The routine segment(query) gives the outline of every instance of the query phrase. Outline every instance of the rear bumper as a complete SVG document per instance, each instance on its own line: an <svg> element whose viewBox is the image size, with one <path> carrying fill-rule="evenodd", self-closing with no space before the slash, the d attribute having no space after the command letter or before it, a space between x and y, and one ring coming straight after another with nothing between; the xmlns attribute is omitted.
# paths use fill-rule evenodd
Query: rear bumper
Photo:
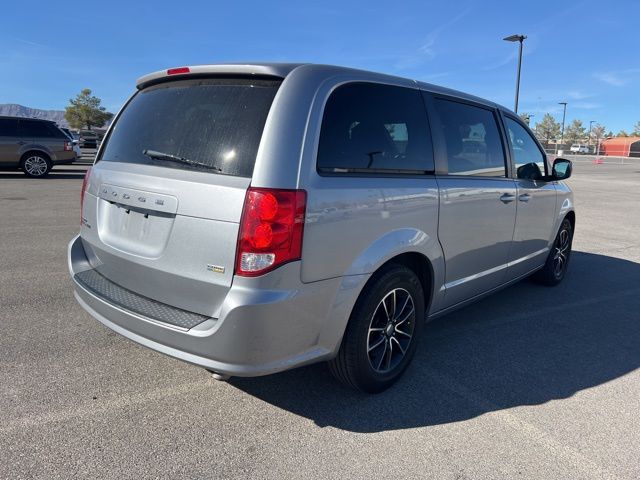
<svg viewBox="0 0 640 480"><path fill-rule="evenodd" d="M330 358L337 349L349 315L351 302L344 300L344 282L339 278L304 284L300 280L300 262L292 262L262 277L252 278L236 277L224 301L219 318L210 318L187 330L134 312L102 298L76 278L77 274L91 269L79 236L70 241L68 253L69 269L75 285L75 298L84 309L107 327L138 343L173 357L225 374L236 376L259 376Z"/></svg>
<svg viewBox="0 0 640 480"><path fill-rule="evenodd" d="M76 161L77 157L76 152L72 150L73 151L69 151L62 153L58 153L55 160L53 161L53 165L61 165L70 164Z"/></svg>

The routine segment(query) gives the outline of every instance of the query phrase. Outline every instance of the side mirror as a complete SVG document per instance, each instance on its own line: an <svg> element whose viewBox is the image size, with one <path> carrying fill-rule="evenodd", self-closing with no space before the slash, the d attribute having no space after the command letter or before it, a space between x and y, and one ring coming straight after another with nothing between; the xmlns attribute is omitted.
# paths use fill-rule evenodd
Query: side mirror
<svg viewBox="0 0 640 480"><path fill-rule="evenodd" d="M572 162L566 159L560 158L556 158L553 164L552 175L553 180L566 180L571 176L572 172Z"/></svg>

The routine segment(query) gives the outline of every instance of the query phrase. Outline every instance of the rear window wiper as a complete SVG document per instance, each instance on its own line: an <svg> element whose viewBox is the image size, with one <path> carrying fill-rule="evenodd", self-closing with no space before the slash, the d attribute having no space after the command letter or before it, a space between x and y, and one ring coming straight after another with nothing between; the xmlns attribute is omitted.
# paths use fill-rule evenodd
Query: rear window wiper
<svg viewBox="0 0 640 480"><path fill-rule="evenodd" d="M214 170L222 173L222 169L216 166L188 159L188 158L178 156L166 153L148 149L144 149L142 153L149 158L162 160L171 161L179 163L184 163L189 165L198 166Z"/></svg>

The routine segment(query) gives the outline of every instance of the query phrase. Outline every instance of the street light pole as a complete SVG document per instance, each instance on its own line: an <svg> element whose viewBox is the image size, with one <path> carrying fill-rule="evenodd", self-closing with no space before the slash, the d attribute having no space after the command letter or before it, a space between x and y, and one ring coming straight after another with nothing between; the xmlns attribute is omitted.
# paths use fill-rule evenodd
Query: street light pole
<svg viewBox="0 0 640 480"><path fill-rule="evenodd" d="M591 120L589 123L588 143L589 148L591 144L591 139L592 125L597 121Z"/></svg>
<svg viewBox="0 0 640 480"><path fill-rule="evenodd" d="M561 144L565 143L564 142L564 134L565 122L566 112L567 102L558 102L558 104L563 105L563 117L562 121L561 138ZM556 153L557 151L557 143L556 145Z"/></svg>
<svg viewBox="0 0 640 480"><path fill-rule="evenodd" d="M520 85L521 69L523 49L523 42L527 37L524 35L519 34L515 34L504 38L503 40L513 42L519 42L519 52L517 72L516 86L515 99L515 106L514 110L516 114L518 112L519 92Z"/></svg>

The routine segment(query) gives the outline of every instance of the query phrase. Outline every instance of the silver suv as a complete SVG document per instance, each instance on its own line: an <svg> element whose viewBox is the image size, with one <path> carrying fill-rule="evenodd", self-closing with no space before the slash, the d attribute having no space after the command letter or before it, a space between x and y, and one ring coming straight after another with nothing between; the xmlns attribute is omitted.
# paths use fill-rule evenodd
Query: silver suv
<svg viewBox="0 0 640 480"><path fill-rule="evenodd" d="M425 322L531 275L549 286L561 282L567 269L575 220L572 192L562 181L571 175L571 162L558 158L551 167L540 144L515 114L491 102L440 87L386 75L323 65L256 64L183 67L158 72L139 78L136 90L112 123L82 188L81 233L69 244L69 265L78 302L101 323L140 344L215 372L218 377L263 375L326 359L338 380L366 392L378 392L391 385L409 365Z"/></svg>

